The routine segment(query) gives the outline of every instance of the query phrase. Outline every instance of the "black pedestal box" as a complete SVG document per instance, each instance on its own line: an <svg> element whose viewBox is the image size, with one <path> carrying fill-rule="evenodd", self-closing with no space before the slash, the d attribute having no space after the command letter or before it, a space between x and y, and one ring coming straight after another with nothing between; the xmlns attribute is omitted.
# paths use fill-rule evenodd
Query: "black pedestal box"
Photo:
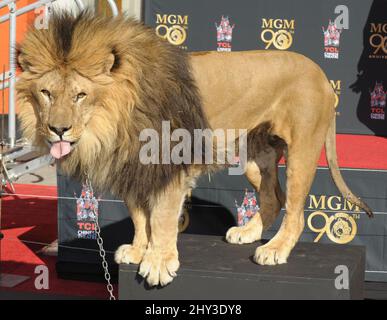
<svg viewBox="0 0 387 320"><path fill-rule="evenodd" d="M365 248L361 246L321 244L304 243L300 242L296 246L286 264L274 266L261 266L254 263L252 257L256 248L260 243L245 245L232 245L223 241L222 237L191 235L182 234L178 242L181 266L176 277L172 283L165 287L150 288L137 272L138 266L134 265L119 265L119 298L133 300L146 299L163 300L167 299L180 300L189 300L193 299L208 300L222 299L227 300L268 299L363 299L365 260ZM348 287L343 286L346 276L348 281Z"/></svg>

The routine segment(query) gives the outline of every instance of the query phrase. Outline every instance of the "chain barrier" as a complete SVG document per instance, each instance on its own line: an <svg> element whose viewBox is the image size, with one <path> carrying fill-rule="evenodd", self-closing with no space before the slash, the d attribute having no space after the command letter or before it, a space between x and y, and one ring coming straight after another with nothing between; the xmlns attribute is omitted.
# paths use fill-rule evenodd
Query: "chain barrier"
<svg viewBox="0 0 387 320"><path fill-rule="evenodd" d="M106 252L104 248L103 241L103 239L101 235L101 229L99 223L99 216L98 212L95 211L95 208L93 208L94 214L95 230L97 238L97 242L99 249L99 254L101 258L102 262L101 262L103 270L104 270L104 277L106 281L106 288L109 294L109 300L116 300L116 299L113 292L113 287L111 283L111 276L109 271L109 267L106 258ZM85 174L86 178L86 185L89 189L93 195L94 198L94 194L93 189L91 182L87 173ZM97 199L94 200L98 201Z"/></svg>

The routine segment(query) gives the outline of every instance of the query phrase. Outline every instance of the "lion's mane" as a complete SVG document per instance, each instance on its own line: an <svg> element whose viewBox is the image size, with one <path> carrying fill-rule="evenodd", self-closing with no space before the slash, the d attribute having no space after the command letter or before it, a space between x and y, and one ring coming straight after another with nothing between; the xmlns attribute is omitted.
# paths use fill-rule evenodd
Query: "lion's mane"
<svg viewBox="0 0 387 320"><path fill-rule="evenodd" d="M129 194L138 205L146 205L150 198L162 189L191 165L142 165L138 159L141 146L139 139L140 132L147 127L161 133L162 120L170 120L172 129L183 128L193 133L193 129L210 127L203 113L199 93L192 76L186 53L156 36L154 30L124 16L112 18L97 17L87 11L75 16L67 13L53 16L47 30L30 29L18 50L22 61L27 67L17 84L20 122L24 135L36 144L43 146L44 142L39 133L41 129L40 114L35 114L30 102L32 98L29 81L59 67L72 69L96 83L102 85L99 102L100 106L95 112L87 125L88 130L82 136L76 148L61 163L61 168L64 174L81 177L86 171L97 188L110 191L117 196L124 198ZM109 82L98 73L106 58L110 53L114 54L115 60Z"/></svg>

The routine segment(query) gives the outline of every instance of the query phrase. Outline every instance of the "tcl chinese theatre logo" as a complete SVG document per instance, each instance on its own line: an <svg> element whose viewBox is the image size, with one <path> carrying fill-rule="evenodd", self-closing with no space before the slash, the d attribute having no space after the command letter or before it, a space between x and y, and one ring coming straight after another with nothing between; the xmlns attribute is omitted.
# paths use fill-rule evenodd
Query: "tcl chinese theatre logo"
<svg viewBox="0 0 387 320"><path fill-rule="evenodd" d="M370 31L369 42L371 49L371 51L369 55L369 58L374 59L387 59L387 23L370 23L369 29Z"/></svg>
<svg viewBox="0 0 387 320"><path fill-rule="evenodd" d="M328 59L338 59L339 57L339 53L340 39L342 31L342 29L338 28L335 24L335 23L330 20L328 25L326 29L323 27L324 44L324 57Z"/></svg>
<svg viewBox="0 0 387 320"><path fill-rule="evenodd" d="M77 237L80 239L96 239L96 220L98 216L98 201L95 197L93 191L86 185L82 186L81 194L76 201L77 228Z"/></svg>
<svg viewBox="0 0 387 320"><path fill-rule="evenodd" d="M370 118L374 120L385 120L386 99L387 95L387 90L384 90L382 82L378 82L376 81L375 85L372 91L370 91L370 105L371 107Z"/></svg>
<svg viewBox="0 0 387 320"><path fill-rule="evenodd" d="M313 242L318 242L325 234L333 243L343 244L351 242L355 237L357 233L357 225L356 220L360 219L360 208L354 205L340 196L316 195L309 195L309 204L308 209L316 210L309 215L307 219L307 225L310 230L317 234Z"/></svg>
<svg viewBox="0 0 387 320"><path fill-rule="evenodd" d="M232 49L232 36L235 25L230 23L230 18L227 16L222 16L219 24L215 23L217 38L217 51L221 51L230 52Z"/></svg>
<svg viewBox="0 0 387 320"><path fill-rule="evenodd" d="M295 27L295 20L281 19L269 19L263 18L261 26L262 30L261 35L261 39L265 45L265 49L275 48L279 50L285 50L290 48L293 42L293 38Z"/></svg>
<svg viewBox="0 0 387 320"><path fill-rule="evenodd" d="M156 34L160 37L167 40L168 42L181 48L186 50L188 48L184 44L187 38L188 22L188 15L164 14L156 14Z"/></svg>

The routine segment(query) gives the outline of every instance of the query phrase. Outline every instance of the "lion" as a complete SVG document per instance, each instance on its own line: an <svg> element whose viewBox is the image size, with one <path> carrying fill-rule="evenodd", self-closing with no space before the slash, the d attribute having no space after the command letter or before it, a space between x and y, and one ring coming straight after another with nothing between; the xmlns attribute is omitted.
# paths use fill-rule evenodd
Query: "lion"
<svg viewBox="0 0 387 320"><path fill-rule="evenodd" d="M162 120L170 121L172 129L183 128L192 133L197 129L247 129L247 152L246 177L260 194L260 211L246 225L229 229L225 239L232 244L250 243L261 239L263 230L269 228L285 204L286 212L279 231L270 241L256 249L253 261L262 265L274 265L286 262L304 227L304 204L315 174L320 152L325 142L327 159L333 179L343 196L372 216L372 210L351 192L345 183L338 168L335 140L335 94L322 70L313 62L300 54L280 51L212 52L187 53L157 36L153 29L124 16L108 18L83 12L77 15L63 13L52 16L47 30L30 29L18 49L18 63L22 71L17 86L20 124L25 138L57 158L63 173L83 180L87 175L93 186L102 190L107 189L126 203L135 227L133 243L120 246L115 253L115 262L139 264L139 273L150 286L165 286L173 280L179 267L177 244L179 218L186 194L192 189L200 175L217 170L223 166L192 163L166 164L142 164L139 160L139 151L143 144L138 138L142 130L149 129L161 134ZM286 157L287 171L286 197L278 181L277 165L282 156Z"/></svg>

